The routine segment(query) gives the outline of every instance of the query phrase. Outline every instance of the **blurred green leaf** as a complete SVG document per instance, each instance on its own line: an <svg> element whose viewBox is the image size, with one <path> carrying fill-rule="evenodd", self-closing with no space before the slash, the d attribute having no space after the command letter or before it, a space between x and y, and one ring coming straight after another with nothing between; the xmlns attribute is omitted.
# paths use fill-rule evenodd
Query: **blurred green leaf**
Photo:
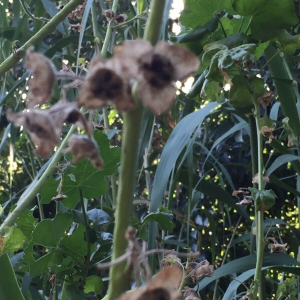
<svg viewBox="0 0 300 300"><path fill-rule="evenodd" d="M103 287L103 283L101 278L95 275L90 275L92 276L87 277L86 282L84 288L84 292L87 293L93 292L97 295L101 294Z"/></svg>
<svg viewBox="0 0 300 300"><path fill-rule="evenodd" d="M254 38L265 41L272 38L277 34L279 29L288 29L292 26L297 25L298 19L295 13L294 2L293 0L254 0L250 1L246 0L234 0L232 6L235 11L239 14L243 16L252 16L252 21L250 26L251 28L251 32Z"/></svg>

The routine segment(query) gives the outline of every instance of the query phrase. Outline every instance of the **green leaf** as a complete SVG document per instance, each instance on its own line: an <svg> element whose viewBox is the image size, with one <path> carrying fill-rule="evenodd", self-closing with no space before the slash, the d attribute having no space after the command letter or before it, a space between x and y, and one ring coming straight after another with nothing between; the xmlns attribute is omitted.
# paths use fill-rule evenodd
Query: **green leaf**
<svg viewBox="0 0 300 300"><path fill-rule="evenodd" d="M268 176L276 170L276 169L285 164L292 161L299 161L300 157L290 154L285 154L276 158L274 162L272 164L268 169L265 174L265 176Z"/></svg>
<svg viewBox="0 0 300 300"><path fill-rule="evenodd" d="M255 201L256 205L260 207L260 210L266 210L272 207L275 203L276 195L273 190L259 190L255 188L250 187L247 189L249 189Z"/></svg>
<svg viewBox="0 0 300 300"><path fill-rule="evenodd" d="M163 230L167 231L172 232L175 226L175 225L171 220L173 219L173 215L171 211L166 210L164 211L158 210L158 212L153 212L148 214L143 220L140 229L140 237L145 240L147 239L147 226L149 222L154 221L158 223L160 228Z"/></svg>
<svg viewBox="0 0 300 300"><path fill-rule="evenodd" d="M233 84L230 90L229 96L230 104L235 108L246 107L253 106L254 101L257 101L258 97L260 97L264 92L265 91L264 86L264 80L259 78L255 78L251 80L251 81L241 76L235 76L232 80L232 84Z"/></svg>
<svg viewBox="0 0 300 300"><path fill-rule="evenodd" d="M103 287L103 283L101 278L95 275L90 275L92 276L87 277L86 282L84 288L84 292L87 293L93 292L97 295L101 294Z"/></svg>
<svg viewBox="0 0 300 300"><path fill-rule="evenodd" d="M103 224L106 224L110 222L111 220L110 216L104 211L100 209L95 209L97 208L90 210L87 213L87 215L90 221L92 221L93 225L92 226L95 230L102 231L101 229Z"/></svg>
<svg viewBox="0 0 300 300"><path fill-rule="evenodd" d="M87 299L85 293L81 290L79 290L76 284L70 284L72 285L68 285L66 289L66 292L68 299L77 300L85 300Z"/></svg>
<svg viewBox="0 0 300 300"><path fill-rule="evenodd" d="M181 24L187 27L195 28L198 26L202 26L205 24L221 11L225 11L229 12L232 11L231 4L231 0L217 0L213 1L209 0L186 0L184 10L181 15L180 20Z"/></svg>
<svg viewBox="0 0 300 300"><path fill-rule="evenodd" d="M79 225L74 232L70 235L64 236L61 240L59 244L63 246L64 250L67 250L73 258L74 257L81 256L85 256L86 254L87 248L87 244L84 238L85 232L85 227L81 225Z"/></svg>
<svg viewBox="0 0 300 300"><path fill-rule="evenodd" d="M2 245L1 255L17 251L24 248L25 245L27 241L27 239L26 237L20 229L15 227L11 227L9 234L4 237L3 246Z"/></svg>
<svg viewBox="0 0 300 300"><path fill-rule="evenodd" d="M270 42L271 41L267 41L263 43L261 43L256 47L255 54L255 61L259 59L263 54L263 53L268 46Z"/></svg>
<svg viewBox="0 0 300 300"><path fill-rule="evenodd" d="M28 240L32 239L31 238L32 232L36 226L37 222L37 219L33 217L33 210L24 210L22 214L20 216L16 221L17 226L23 233Z"/></svg>
<svg viewBox="0 0 300 300"><path fill-rule="evenodd" d="M250 26L253 37L259 40L263 40L265 41L274 37L275 37L280 29L288 29L298 23L298 19L295 13L294 2L293 0L254 0L250 1L246 0L234 0L232 6L235 11L239 14L243 16L252 16L252 21Z"/></svg>
<svg viewBox="0 0 300 300"><path fill-rule="evenodd" d="M46 247L57 247L58 243L63 236L65 236L65 232L72 223L73 222L71 214L67 213L58 213L52 220L46 219L41 221L36 227L32 234L32 242L36 244L42 245Z"/></svg>
<svg viewBox="0 0 300 300"><path fill-rule="evenodd" d="M218 17L214 17L213 19L208 22L203 26L199 26L197 27L193 30L171 38L171 41L179 43L186 43L195 41L200 40L208 33L214 32L217 28L218 26L219 18Z"/></svg>

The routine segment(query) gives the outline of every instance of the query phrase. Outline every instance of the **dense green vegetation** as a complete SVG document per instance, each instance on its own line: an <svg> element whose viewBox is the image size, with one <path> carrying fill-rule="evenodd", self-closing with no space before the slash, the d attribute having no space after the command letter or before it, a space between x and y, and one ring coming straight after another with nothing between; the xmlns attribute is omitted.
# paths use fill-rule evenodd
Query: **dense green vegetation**
<svg viewBox="0 0 300 300"><path fill-rule="evenodd" d="M176 17L173 0L106 0L61 0L0 0L0 156L0 299L33 300L47 299L60 300L102 299L113 300L135 286L146 285L122 297L137 300L178 298L175 290L179 289L182 299L299 299L300 252L300 164L299 25L299 2L290 0L185 0L183 11ZM151 276L156 274L157 278L150 281Z"/></svg>

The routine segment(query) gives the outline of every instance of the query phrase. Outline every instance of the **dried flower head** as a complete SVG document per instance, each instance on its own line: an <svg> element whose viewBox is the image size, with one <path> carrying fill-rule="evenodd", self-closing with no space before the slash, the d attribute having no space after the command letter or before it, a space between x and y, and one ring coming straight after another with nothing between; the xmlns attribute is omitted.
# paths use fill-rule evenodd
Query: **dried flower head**
<svg viewBox="0 0 300 300"><path fill-rule="evenodd" d="M85 6L87 1L85 0L83 3L83 4L77 6L77 8L71 12L68 16L69 18L74 20L82 18L83 12L84 14Z"/></svg>
<svg viewBox="0 0 300 300"><path fill-rule="evenodd" d="M30 79L28 84L29 88L28 98L29 102L28 103L28 107L33 107L37 105L46 103L51 97L54 84L55 80L55 73L51 61L42 54L33 51L33 48L29 48L26 53L26 63L27 69L31 72L32 78Z"/></svg>
<svg viewBox="0 0 300 300"><path fill-rule="evenodd" d="M211 277L213 274L214 270L214 266L210 264L207 260L205 260L200 263L197 263L195 268L187 275L187 278L191 278L193 282L193 283L200 280L204 277Z"/></svg>
<svg viewBox="0 0 300 300"><path fill-rule="evenodd" d="M272 100L274 95L274 91L266 91L262 96L258 98L258 102L265 108L270 104Z"/></svg>
<svg viewBox="0 0 300 300"><path fill-rule="evenodd" d="M106 17L107 21L111 22L114 21L114 20L116 16L114 12L110 9L104 10L106 9L102 9L102 15L104 15Z"/></svg>
<svg viewBox="0 0 300 300"><path fill-rule="evenodd" d="M131 73L133 77L139 77L140 73L142 80L138 86L138 93L144 105L157 115L168 110L172 105L175 99L176 89L173 83L178 80L181 81L199 69L200 62L196 55L191 52L187 49L176 45L171 45L165 42L160 42L154 48L149 42L142 40L126 41L123 45L115 47L115 57L121 61L126 61L126 69Z"/></svg>
<svg viewBox="0 0 300 300"><path fill-rule="evenodd" d="M16 125L23 126L36 146L37 146L36 153L41 156L46 157L50 155L56 145L60 143L59 135L57 133L56 127L47 110L32 109L32 110L13 114L10 110L7 113L7 119L15 123Z"/></svg>
<svg viewBox="0 0 300 300"><path fill-rule="evenodd" d="M179 267L177 268L183 269L183 265L182 265L181 261L178 256L174 254L174 251L176 250L171 250L165 253L164 252L164 257L161 261L161 264L163 268L167 268L173 266L173 265Z"/></svg>
<svg viewBox="0 0 300 300"><path fill-rule="evenodd" d="M115 19L115 21L119 24L121 24L125 22L128 18L129 17L125 14L119 14L121 15L117 15Z"/></svg>
<svg viewBox="0 0 300 300"><path fill-rule="evenodd" d="M278 253L284 253L286 250L287 243L283 244L279 244L275 238L269 237L268 236L267 240L270 240L274 243L269 243L268 248L269 248L271 253L277 252Z"/></svg>
<svg viewBox="0 0 300 300"><path fill-rule="evenodd" d="M175 300L179 298L180 294L178 291L179 286L182 279L182 272L179 268L175 267L172 267L161 270L145 287L141 288L137 288L120 296L117 300L158 300L156 299L163 300Z"/></svg>
<svg viewBox="0 0 300 300"><path fill-rule="evenodd" d="M271 143L275 137L273 133L275 129L274 128L266 127L268 126L263 126L260 131L260 134L264 136L269 138L269 140L265 143Z"/></svg>
<svg viewBox="0 0 300 300"><path fill-rule="evenodd" d="M80 160L84 158L89 158L93 165L101 170L102 170L104 166L103 163L102 158L100 157L98 148L96 145L88 136L84 135L73 135L69 138L68 143L69 147L68 147L64 150L65 154L67 152L72 152L73 156L73 163L77 163Z"/></svg>
<svg viewBox="0 0 300 300"><path fill-rule="evenodd" d="M82 85L80 91L77 101L79 105L89 109L102 108L106 106L109 102L113 102L119 111L125 111L131 109L135 103L131 95L131 89L125 79L118 71L114 60L104 61L100 55L96 59L91 62L86 80Z"/></svg>

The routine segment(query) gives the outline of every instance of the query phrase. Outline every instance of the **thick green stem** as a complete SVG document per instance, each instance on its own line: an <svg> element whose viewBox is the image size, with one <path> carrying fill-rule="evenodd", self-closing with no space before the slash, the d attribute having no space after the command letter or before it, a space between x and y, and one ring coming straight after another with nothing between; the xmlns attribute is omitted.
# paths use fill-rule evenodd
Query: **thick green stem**
<svg viewBox="0 0 300 300"><path fill-rule="evenodd" d="M64 8L60 11L31 38L22 46L14 53L9 56L0 66L0 77L4 74L14 66L24 55L27 48L32 45L35 45L41 41L46 35L50 34L55 30L56 26L66 18L71 11L75 9L78 5L82 3L82 0L73 0L64 6Z"/></svg>
<svg viewBox="0 0 300 300"><path fill-rule="evenodd" d="M119 181L115 219L114 235L112 261L125 253L128 244L125 235L126 230L129 224L132 208L132 203L135 183L136 181L136 170L138 150L143 109L142 105L138 103L136 109L124 114L121 160L121 168L119 177ZM112 266L110 270L110 282L108 291L107 300L114 300L122 293L129 289L131 278L126 272L126 262ZM155 45L159 39L159 35L163 14L165 4L165 0L153 0L151 3L151 11L145 32L144 38Z"/></svg>
<svg viewBox="0 0 300 300"><path fill-rule="evenodd" d="M255 214L257 242L256 245L256 256L257 256L255 273L254 280L253 291L252 296L253 294L253 299L257 299L257 295L261 285L261 278L262 268L264 249L264 238L263 215L263 211L259 210L258 206L255 202ZM260 133L260 128L259 124L260 120L260 115L259 104L255 103L255 116L256 122L257 138L258 144L257 142L258 164L258 189L263 191L263 157L262 140L262 136ZM261 299L261 293L259 293L259 299Z"/></svg>
<svg viewBox="0 0 300 300"><path fill-rule="evenodd" d="M0 276L0 299L4 299L3 300L7 299L20 300L24 300L24 298L19 287L16 277L14 272L9 258L8 255L3 255L1 256L0 257L0 269L1 267Z"/></svg>

